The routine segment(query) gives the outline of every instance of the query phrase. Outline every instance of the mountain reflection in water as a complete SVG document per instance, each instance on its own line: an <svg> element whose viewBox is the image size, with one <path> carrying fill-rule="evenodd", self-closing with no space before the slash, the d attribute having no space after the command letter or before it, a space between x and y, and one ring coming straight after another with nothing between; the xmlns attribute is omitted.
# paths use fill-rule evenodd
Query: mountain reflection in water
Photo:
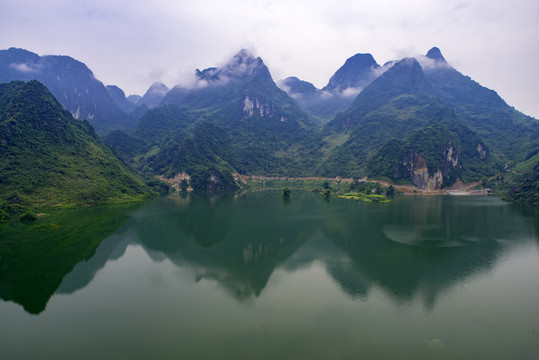
<svg viewBox="0 0 539 360"><path fill-rule="evenodd" d="M100 243L99 247L79 252L74 251L62 253L63 258L73 255L66 266L54 271L57 280L44 284L42 277L28 275L25 269L55 269L55 256L37 255L16 258L27 263L6 262L3 253L1 258L0 297L22 304L27 312L40 313L55 290L56 294L71 294L91 283L96 274L111 261L122 257L128 246L142 246L150 258L157 262L167 260L179 267L189 270L195 280L208 279L216 282L239 301L256 298L263 292L275 270L281 268L291 273L317 262L322 263L335 282L351 298L366 300L373 288L381 289L397 303L407 303L419 297L427 309L433 309L439 296L453 287L478 273L492 271L500 255L528 239L537 239L538 224L535 210L525 211L494 198L417 197L399 198L388 204L369 204L334 198L328 202L313 194L296 192L287 205L277 193L261 192L241 195L223 195L205 196L193 194L156 200L148 204L107 215L109 227L95 235L85 230L80 242ZM73 221L89 225L89 220L73 212Z"/></svg>

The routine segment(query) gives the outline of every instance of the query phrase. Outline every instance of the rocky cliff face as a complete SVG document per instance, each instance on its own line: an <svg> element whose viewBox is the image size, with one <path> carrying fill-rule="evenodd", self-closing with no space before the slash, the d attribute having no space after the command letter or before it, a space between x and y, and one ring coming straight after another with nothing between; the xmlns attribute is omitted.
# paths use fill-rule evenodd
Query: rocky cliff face
<svg viewBox="0 0 539 360"><path fill-rule="evenodd" d="M426 162L417 152L413 151L404 157L402 161L402 164L406 169L412 182L421 189L429 190L440 189L443 184L443 175L441 171L437 170L433 175L429 175L429 172L427 167Z"/></svg>
<svg viewBox="0 0 539 360"><path fill-rule="evenodd" d="M446 146L444 152L444 156L442 164L442 171L444 176L448 174L453 169L457 169L461 167L460 156L460 148L456 148L451 140Z"/></svg>
<svg viewBox="0 0 539 360"><path fill-rule="evenodd" d="M436 170L435 172L431 171L430 174L425 160L418 152L413 151L403 157L402 164L405 168L412 182L421 189L428 190L437 190L442 188L444 184L444 177L448 176L453 169L457 169L461 167L461 165L459 157L460 149L455 147L452 141L445 146L443 160L441 168Z"/></svg>
<svg viewBox="0 0 539 360"><path fill-rule="evenodd" d="M495 163L496 159L491 155L487 146L475 132L466 126L456 117L455 113L437 102L433 102L421 112L417 112L415 117L408 119L408 123L420 119L433 124L416 131L403 139L392 139L382 146L378 152L371 156L366 165L366 173L369 178L385 178L397 182L411 182L423 189L438 189L452 186L456 181L469 182L476 181L482 177L494 174L496 170ZM386 122L386 127L399 125L398 122Z"/></svg>
<svg viewBox="0 0 539 360"><path fill-rule="evenodd" d="M246 116L250 118L256 114L259 114L261 118L265 117L274 118L274 111L275 107L273 104L261 102L258 98L250 99L248 95L243 102L243 111ZM285 123L286 119L284 116L280 116L280 121Z"/></svg>

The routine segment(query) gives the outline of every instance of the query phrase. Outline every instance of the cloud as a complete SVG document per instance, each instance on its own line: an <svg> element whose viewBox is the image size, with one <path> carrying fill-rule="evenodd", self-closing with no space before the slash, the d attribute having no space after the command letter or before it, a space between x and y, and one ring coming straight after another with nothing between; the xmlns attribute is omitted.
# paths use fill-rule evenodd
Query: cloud
<svg viewBox="0 0 539 360"><path fill-rule="evenodd" d="M30 63L12 63L8 65L10 66L9 67L19 72L24 73L39 73L41 68L41 65Z"/></svg>
<svg viewBox="0 0 539 360"><path fill-rule="evenodd" d="M327 99L331 98L335 96L335 93L331 92L332 91L322 90L320 93L320 95L322 98Z"/></svg>
<svg viewBox="0 0 539 360"><path fill-rule="evenodd" d="M276 84L279 88L287 93L289 93L291 89L286 83L286 81L285 79L281 79L276 81ZM301 94L292 94L291 97L294 98L294 96L299 95Z"/></svg>
<svg viewBox="0 0 539 360"><path fill-rule="evenodd" d="M253 54L250 50L242 49L219 67L210 67L203 70L196 69L194 73L192 71L190 76L183 76L181 80L178 84L181 88L187 89L202 88L209 86L220 86L225 84L232 80L246 76L252 76L258 70L262 69L264 65L260 58L255 58Z"/></svg>
<svg viewBox="0 0 539 360"><path fill-rule="evenodd" d="M362 88L356 88L351 87L344 89L341 93L340 92L341 96L349 98L350 97L355 97L364 89Z"/></svg>
<svg viewBox="0 0 539 360"><path fill-rule="evenodd" d="M423 69L427 71L431 70L440 69L451 69L452 67L447 62L443 61L441 61L429 58L425 56L416 56L416 59L420 64Z"/></svg>
<svg viewBox="0 0 539 360"><path fill-rule="evenodd" d="M392 67L397 63L400 61L398 60L393 60L386 62L383 66L376 68L373 69L373 73L374 72L376 77L378 77L380 76Z"/></svg>

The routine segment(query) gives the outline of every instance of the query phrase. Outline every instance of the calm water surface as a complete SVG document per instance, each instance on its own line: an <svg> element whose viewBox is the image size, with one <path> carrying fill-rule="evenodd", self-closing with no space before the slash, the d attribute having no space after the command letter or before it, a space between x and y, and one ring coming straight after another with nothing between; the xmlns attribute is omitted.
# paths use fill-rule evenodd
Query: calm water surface
<svg viewBox="0 0 539 360"><path fill-rule="evenodd" d="M88 210L40 220L38 224L0 233L0 359L437 359L539 359L539 319L539 213L485 197L401 197L389 204L370 204L338 199L326 201L314 194L294 192L290 202L285 202L276 191L231 196L167 198L134 208Z"/></svg>

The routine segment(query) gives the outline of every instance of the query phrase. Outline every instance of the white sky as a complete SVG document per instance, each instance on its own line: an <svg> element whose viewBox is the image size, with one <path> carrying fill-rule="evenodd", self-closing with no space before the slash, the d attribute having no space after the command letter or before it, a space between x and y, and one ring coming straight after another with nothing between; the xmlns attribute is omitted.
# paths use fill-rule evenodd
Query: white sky
<svg viewBox="0 0 539 360"><path fill-rule="evenodd" d="M393 59L424 54L433 46L438 46L450 64L483 85L496 91L511 105L529 115L539 118L539 0L477 0L463 1L441 0L279 0L269 1L233 0L0 0L0 48L19 47L44 55L68 55L85 63L103 83L119 85L128 95L135 93L142 95L154 81L161 81L171 87L192 77L194 70L222 64L241 48L247 48L262 58L276 80L295 75L322 88L347 58L357 53L371 53L380 64Z"/></svg>

